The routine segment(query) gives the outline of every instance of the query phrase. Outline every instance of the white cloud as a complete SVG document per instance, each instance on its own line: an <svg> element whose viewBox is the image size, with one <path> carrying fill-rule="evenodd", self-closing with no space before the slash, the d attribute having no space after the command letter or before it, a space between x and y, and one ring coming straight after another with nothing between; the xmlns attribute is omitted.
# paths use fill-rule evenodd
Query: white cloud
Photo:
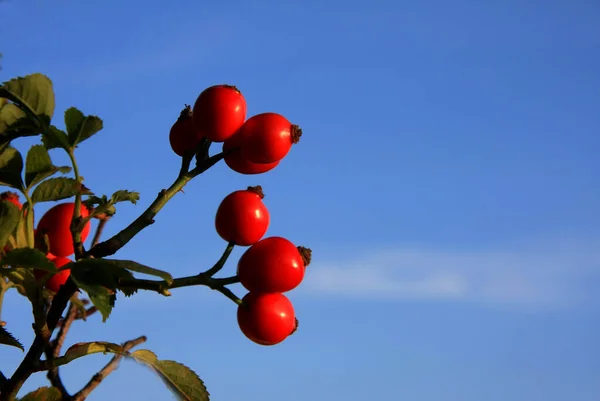
<svg viewBox="0 0 600 401"><path fill-rule="evenodd" d="M496 250L449 251L421 248L398 248L364 254L347 254L344 259L326 262L318 259L310 267L301 291L316 294L354 298L471 301L500 305L512 304L527 307L565 307L588 301L594 293L588 288L591 278L600 283L600 243L549 242L542 244Z"/></svg>

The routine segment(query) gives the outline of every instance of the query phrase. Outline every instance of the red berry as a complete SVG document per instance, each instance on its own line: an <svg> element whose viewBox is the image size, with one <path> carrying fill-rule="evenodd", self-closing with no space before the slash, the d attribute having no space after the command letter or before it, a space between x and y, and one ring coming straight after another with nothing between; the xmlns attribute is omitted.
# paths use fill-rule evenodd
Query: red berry
<svg viewBox="0 0 600 401"><path fill-rule="evenodd" d="M244 157L241 149L239 149L227 154L224 158L225 163L234 171L239 173L248 175L259 174L272 170L279 164L279 161L271 163L255 163L251 162ZM231 140L237 136L234 136L223 143L223 152L226 152L232 149L236 146Z"/></svg>
<svg viewBox="0 0 600 401"><path fill-rule="evenodd" d="M204 137L214 142L222 142L235 134L245 121L246 115L246 103L245 99L241 93L236 87L228 85L217 85L205 89L198 97L193 108L193 118L195 126Z"/></svg>
<svg viewBox="0 0 600 401"><path fill-rule="evenodd" d="M179 118L173 125L170 131L169 138L170 144L173 150L177 155L182 156L187 152L194 149L198 144L202 138L199 132L195 127L192 116L192 110L188 104L180 114Z"/></svg>
<svg viewBox="0 0 600 401"><path fill-rule="evenodd" d="M243 334L252 341L261 345L274 345L283 341L295 330L296 325L295 312L292 303L285 295L278 293L257 293L249 292L242 300L242 305L238 306L237 315L238 324Z"/></svg>
<svg viewBox="0 0 600 401"><path fill-rule="evenodd" d="M224 198L217 210L215 221L216 232L226 241L232 242L240 246L246 246L254 244L264 236L269 226L270 218L268 210L262 201L263 195L260 185L255 187L250 187L246 190L235 191Z"/></svg>
<svg viewBox="0 0 600 401"><path fill-rule="evenodd" d="M310 263L310 251L305 248L298 249L293 243L283 237L269 237L261 240L250 247L241 257L238 262L237 273L241 283L248 291L255 292L282 293L294 289L302 282L305 272L305 264ZM306 263L300 250L307 251L308 255Z"/></svg>
<svg viewBox="0 0 600 401"><path fill-rule="evenodd" d="M22 209L22 205L20 201L18 193L6 191L8 192L6 192L0 193L0 201L4 201L4 200L12 203L18 207L20 209Z"/></svg>
<svg viewBox="0 0 600 401"><path fill-rule="evenodd" d="M58 257L66 257L72 255L74 251L73 243L70 228L71 221L74 209L74 203L70 202L56 205L47 211L40 220L37 227L37 235L47 234L49 242L49 252ZM88 220L83 229L81 235L82 241L86 240L90 231L90 223ZM87 217L89 213L86 207L82 205L80 211L82 217Z"/></svg>
<svg viewBox="0 0 600 401"><path fill-rule="evenodd" d="M58 292L61 286L65 284L68 279L70 275L70 269L66 269L57 272L51 276L45 284L45 288L46 288L53 292ZM48 253L47 258L52 261L56 267L58 269L67 264L73 262L70 259L62 257L54 257ZM34 275L36 279L40 280L50 273L46 271L38 269L34 269Z"/></svg>
<svg viewBox="0 0 600 401"><path fill-rule="evenodd" d="M274 113L262 113L249 118L240 129L239 133L242 152L245 158L250 161L256 163L271 163L279 161L285 157L290 150L292 145L298 142L302 134L302 130L296 125L291 124L284 116Z"/></svg>

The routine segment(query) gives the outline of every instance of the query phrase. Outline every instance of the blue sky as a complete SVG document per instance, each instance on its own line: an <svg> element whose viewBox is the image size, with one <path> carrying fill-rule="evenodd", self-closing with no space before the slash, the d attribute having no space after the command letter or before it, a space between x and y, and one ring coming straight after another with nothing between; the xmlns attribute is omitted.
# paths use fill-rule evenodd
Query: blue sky
<svg viewBox="0 0 600 401"><path fill-rule="evenodd" d="M247 98L249 115L270 111L282 113L305 130L302 140L276 170L260 176L239 176L222 164L195 180L160 213L156 222L116 255L184 275L193 274L215 261L225 246L213 229L214 212L224 195L249 185L262 184L272 219L268 235L280 235L314 250L314 261L301 288L289 293L301 323L300 332L274 348L250 343L237 328L234 303L204 288L180 289L169 299L152 293L120 300L106 325L96 316L72 329L68 342L103 340L120 342L145 334L150 338L144 347L194 368L205 381L214 400L304 400L355 401L380 398L417 401L592 401L600 398L600 303L596 292L600 282L600 162L597 158L600 127L600 4L594 1L340 1L120 2L53 2L8 0L0 4L1 80L34 72L49 74L55 85L58 124L66 107L73 106L104 119L106 129L79 149L80 164L88 187L101 194L124 188L142 192L138 206L123 205L105 232L112 235L137 216L176 175L180 159L169 149L168 130L184 104L193 102L202 89L218 83L236 84ZM170 393L145 368L126 362L96 390L90 400L170 399ZM32 339L29 310L24 300L10 293L3 315L11 331L28 345ZM109 358L100 354L62 369L70 391L77 390ZM23 355L16 349L0 348L1 369L9 374ZM41 373L28 382L27 390L46 382ZM223 274L234 273L238 248ZM54 160L67 162L59 152L53 151ZM22 150L34 141L19 141Z"/></svg>

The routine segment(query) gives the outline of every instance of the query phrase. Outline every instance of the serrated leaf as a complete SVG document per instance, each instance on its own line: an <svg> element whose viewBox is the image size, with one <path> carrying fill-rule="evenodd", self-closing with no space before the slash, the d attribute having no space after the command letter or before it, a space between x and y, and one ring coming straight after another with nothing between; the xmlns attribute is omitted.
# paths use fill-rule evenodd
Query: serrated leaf
<svg viewBox="0 0 600 401"><path fill-rule="evenodd" d="M25 112L18 108L15 104L9 103L4 103L0 108L0 133L4 133L10 126L16 123L20 120L27 120L27 116Z"/></svg>
<svg viewBox="0 0 600 401"><path fill-rule="evenodd" d="M171 274L165 271L160 270L152 268L134 261L126 260L102 259L106 262L109 262L117 266L128 270L159 277L166 281L169 285L173 282L173 278Z"/></svg>
<svg viewBox="0 0 600 401"><path fill-rule="evenodd" d="M178 400L187 401L210 401L210 395L203 382L194 371L182 364L174 361L166 360L159 360L155 354L148 350L139 350L129 354L135 360L147 366L157 373L161 379L173 393Z"/></svg>
<svg viewBox="0 0 600 401"><path fill-rule="evenodd" d="M133 279L133 274L127 270L107 261L103 259L83 259L74 264L71 270L71 276L77 286L88 293L90 299L103 316L103 323L107 320L114 306L116 298L115 292L118 287L118 283L120 279Z"/></svg>
<svg viewBox="0 0 600 401"><path fill-rule="evenodd" d="M7 103L0 107L0 143L8 142L19 137L36 135L42 132L42 129L38 126L36 121L30 117L22 110L12 103Z"/></svg>
<svg viewBox="0 0 600 401"><path fill-rule="evenodd" d="M76 277L79 282L94 285L100 285L111 290L117 290L120 279L133 279L133 274L129 271L110 260L104 259L82 259L77 262L71 271L71 275Z"/></svg>
<svg viewBox="0 0 600 401"><path fill-rule="evenodd" d="M52 125L50 125L47 131L42 136L42 141L44 145L48 150L52 149L57 148L69 149L69 139L67 134L63 131Z"/></svg>
<svg viewBox="0 0 600 401"><path fill-rule="evenodd" d="M119 190L115 192L114 192L112 196L111 197L111 202L113 203L117 203L127 201L136 204L140 197L140 196L139 192L135 192L126 190Z"/></svg>
<svg viewBox="0 0 600 401"><path fill-rule="evenodd" d="M16 228L19 222L21 213L19 209L16 205L11 202L7 201L0 201L0 247L4 247L8 241L8 240Z"/></svg>
<svg viewBox="0 0 600 401"><path fill-rule="evenodd" d="M23 159L19 151L10 145L9 147L5 148L1 154L0 152L0 170L4 170L13 172L17 174L21 174L23 167Z"/></svg>
<svg viewBox="0 0 600 401"><path fill-rule="evenodd" d="M23 168L23 159L19 151L8 145L0 154L0 185L4 185L21 190L23 186L21 175Z"/></svg>
<svg viewBox="0 0 600 401"><path fill-rule="evenodd" d="M63 200L74 196L81 191L82 194L91 193L86 188L81 185L78 181L72 178L64 177L57 177L48 179L40 183L34 190L31 197L34 203Z"/></svg>
<svg viewBox="0 0 600 401"><path fill-rule="evenodd" d="M60 392L57 388L53 387L41 387L36 390L27 394L22 398L17 401L62 401L62 396Z"/></svg>
<svg viewBox="0 0 600 401"><path fill-rule="evenodd" d="M58 171L57 167L53 166L48 150L43 145L39 144L31 147L27 153L25 169L25 184L27 188L30 188Z"/></svg>
<svg viewBox="0 0 600 401"><path fill-rule="evenodd" d="M43 253L36 249L32 248L18 248L10 251L0 261L0 265L3 266L19 267L40 269L51 272L56 272L57 270L55 266Z"/></svg>
<svg viewBox="0 0 600 401"><path fill-rule="evenodd" d="M15 103L22 108L28 109L33 114L39 117L41 121L47 125L52 117L55 106L55 100L52 82L47 76L39 73L35 73L22 77L18 77L5 82L0 87L0 97L4 97Z"/></svg>
<svg viewBox="0 0 600 401"><path fill-rule="evenodd" d="M77 343L68 348L62 357L55 359L56 366L68 364L76 359L89 355L99 353L108 353L123 354L123 350L121 345L113 343L100 341L100 342Z"/></svg>
<svg viewBox="0 0 600 401"><path fill-rule="evenodd" d="M95 116L86 116L79 110L74 107L68 108L65 113L65 123L70 143L74 147L98 132L103 128L103 123L101 119Z"/></svg>
<svg viewBox="0 0 600 401"><path fill-rule="evenodd" d="M12 346L20 349L23 351L25 351L23 346L14 336L1 326L0 327L0 344L2 344Z"/></svg>
<svg viewBox="0 0 600 401"><path fill-rule="evenodd" d="M90 300L101 314L103 322L106 322L111 313L116 301L116 294L112 291L99 285L90 285L73 278L74 281L78 288L86 292L89 296ZM72 273L70 277L73 277Z"/></svg>

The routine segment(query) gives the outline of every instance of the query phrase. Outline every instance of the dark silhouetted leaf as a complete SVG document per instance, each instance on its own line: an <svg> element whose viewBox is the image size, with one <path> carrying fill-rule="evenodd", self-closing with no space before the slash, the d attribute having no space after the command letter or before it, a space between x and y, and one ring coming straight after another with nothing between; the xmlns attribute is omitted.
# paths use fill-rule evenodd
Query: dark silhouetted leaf
<svg viewBox="0 0 600 401"><path fill-rule="evenodd" d="M44 145L48 150L52 149L57 148L69 149L70 145L68 136L65 132L52 125L51 125L46 133L42 134L42 141Z"/></svg>
<svg viewBox="0 0 600 401"><path fill-rule="evenodd" d="M114 306L116 298L116 292L119 280L124 279L133 279L133 274L127 270L103 259L84 259L77 262L71 269L71 276L77 286L81 289L87 292L92 302L98 309L103 317L103 321L107 320Z"/></svg>
<svg viewBox="0 0 600 401"><path fill-rule="evenodd" d="M1 326L0 327L0 344L3 344L15 347L20 349L24 352L24 348L23 346L14 336Z"/></svg>
<svg viewBox="0 0 600 401"><path fill-rule="evenodd" d="M131 260L124 260L102 259L106 262L109 262L117 266L128 270L150 275L159 277L166 281L168 284L172 284L173 279L172 275L168 272L156 269L150 267Z"/></svg>
<svg viewBox="0 0 600 401"><path fill-rule="evenodd" d="M0 261L0 265L5 266L17 267L34 268L44 270L51 272L56 272L57 270L55 266L43 253L36 249L32 248L19 248L9 251Z"/></svg>
<svg viewBox="0 0 600 401"><path fill-rule="evenodd" d="M20 218L20 211L18 207L11 202L7 201L0 201L0 247L4 247L8 241L10 237L16 228L19 222Z"/></svg>
<svg viewBox="0 0 600 401"><path fill-rule="evenodd" d="M19 151L8 145L0 154L0 185L5 185L13 188L20 189L23 187L21 175L23 168L23 159Z"/></svg>
<svg viewBox="0 0 600 401"><path fill-rule="evenodd" d="M22 398L17 401L62 401L62 396L60 392L57 388L53 387L41 387L36 390L27 394Z"/></svg>

